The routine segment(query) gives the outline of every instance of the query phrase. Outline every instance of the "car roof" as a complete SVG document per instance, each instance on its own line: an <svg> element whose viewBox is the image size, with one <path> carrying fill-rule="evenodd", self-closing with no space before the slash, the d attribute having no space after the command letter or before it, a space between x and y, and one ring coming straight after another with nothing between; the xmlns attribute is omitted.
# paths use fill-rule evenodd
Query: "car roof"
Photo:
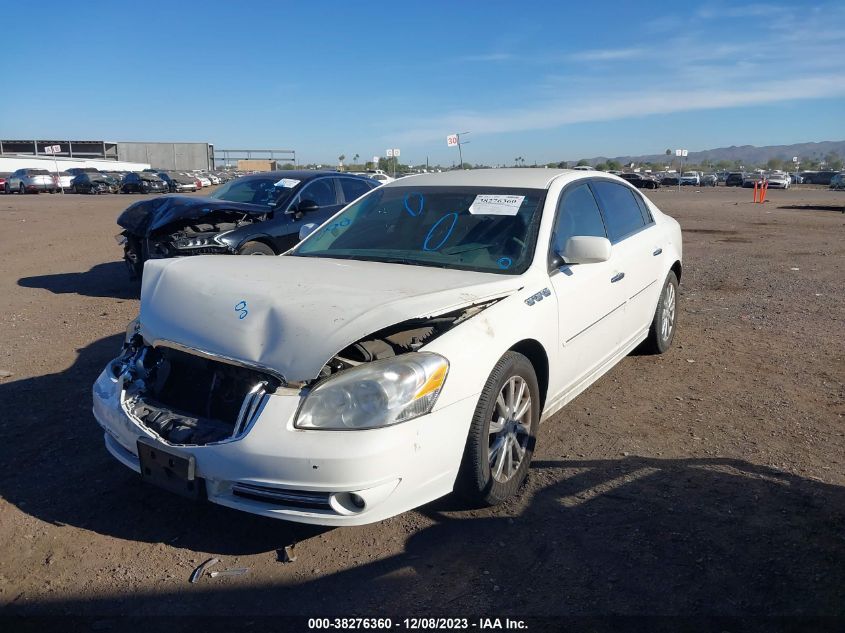
<svg viewBox="0 0 845 633"><path fill-rule="evenodd" d="M345 176L355 178L363 178L352 174L330 170L276 170L278 171L259 172L259 173L242 176L241 179L250 179L274 177L279 179L284 178L294 179L304 181L316 178L322 176Z"/></svg>
<svg viewBox="0 0 845 633"><path fill-rule="evenodd" d="M537 168L502 168L496 169L456 170L440 173L413 175L382 185L386 187L427 186L484 186L489 187L502 186L535 189L547 189L554 179L560 176L571 176L573 180L597 175L602 172L565 169Z"/></svg>

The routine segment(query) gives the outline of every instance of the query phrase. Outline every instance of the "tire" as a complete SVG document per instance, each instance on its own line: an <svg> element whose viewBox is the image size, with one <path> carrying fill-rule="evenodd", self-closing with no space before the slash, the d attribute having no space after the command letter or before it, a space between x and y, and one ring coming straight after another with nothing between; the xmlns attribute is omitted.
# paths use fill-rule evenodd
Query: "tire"
<svg viewBox="0 0 845 633"><path fill-rule="evenodd" d="M678 281L674 271L670 271L667 277L660 295L648 336L643 345L644 352L655 354L661 354L666 352L671 346L677 326L677 311Z"/></svg>
<svg viewBox="0 0 845 633"><path fill-rule="evenodd" d="M255 241L248 241L238 249L238 255L251 255L272 256L276 255L275 251L269 246L261 242Z"/></svg>
<svg viewBox="0 0 845 633"><path fill-rule="evenodd" d="M538 383L533 366L524 355L510 351L504 354L493 369L483 389L474 413L456 485L457 492L474 506L492 506L500 503L517 493L527 477L535 446L540 415L540 400ZM519 417L513 416L513 408L518 413L520 408L524 409ZM500 430L491 429L495 424Z"/></svg>
<svg viewBox="0 0 845 633"><path fill-rule="evenodd" d="M76 185L72 185L71 188L71 193L76 194L78 194L78 191Z"/></svg>
<svg viewBox="0 0 845 633"><path fill-rule="evenodd" d="M20 183L19 188L19 194L24 195L26 194L26 189L23 183Z"/></svg>

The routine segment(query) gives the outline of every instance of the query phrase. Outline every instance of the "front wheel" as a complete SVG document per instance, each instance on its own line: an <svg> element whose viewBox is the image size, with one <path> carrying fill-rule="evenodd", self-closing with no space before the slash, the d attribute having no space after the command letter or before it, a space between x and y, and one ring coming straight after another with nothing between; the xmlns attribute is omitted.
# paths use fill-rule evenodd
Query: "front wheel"
<svg viewBox="0 0 845 633"><path fill-rule="evenodd" d="M271 256L275 256L276 254L272 248L262 242L254 241L249 241L237 250L239 255L252 255Z"/></svg>
<svg viewBox="0 0 845 633"><path fill-rule="evenodd" d="M526 479L534 451L540 415L540 400L538 383L533 366L524 355L511 351L502 356L491 373L483 389L473 417L456 486L457 490L474 505L496 505L516 494Z"/></svg>
<svg viewBox="0 0 845 633"><path fill-rule="evenodd" d="M667 277L657 305L648 336L644 344L645 351L654 354L661 354L667 351L671 345L675 333L677 322L677 304L678 282L677 277L674 271L670 271Z"/></svg>

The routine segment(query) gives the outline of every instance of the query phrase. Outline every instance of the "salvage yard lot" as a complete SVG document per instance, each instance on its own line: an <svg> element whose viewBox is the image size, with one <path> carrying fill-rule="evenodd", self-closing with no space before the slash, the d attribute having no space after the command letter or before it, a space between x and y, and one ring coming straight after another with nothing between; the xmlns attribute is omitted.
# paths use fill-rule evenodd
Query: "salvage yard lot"
<svg viewBox="0 0 845 633"><path fill-rule="evenodd" d="M678 331L673 349L661 357L632 355L541 428L535 460L524 494L502 507L466 511L450 497L375 525L331 530L283 523L207 505L187 506L182 499L145 485L108 455L90 411L92 382L119 348L126 325L138 312L138 287L128 281L114 237L118 212L139 196L0 196L0 369L13 374L0 379L0 601L4 613L157 614L211 614L402 615L473 614L493 616L630 614L845 615L845 322L845 214L845 193L801 186L769 193L766 204L751 204L751 191L736 189L660 189L646 194L683 226L685 242ZM221 559L220 567L249 567L248 575L187 582L193 568L211 555ZM281 563L276 550L294 543L295 563Z"/></svg>

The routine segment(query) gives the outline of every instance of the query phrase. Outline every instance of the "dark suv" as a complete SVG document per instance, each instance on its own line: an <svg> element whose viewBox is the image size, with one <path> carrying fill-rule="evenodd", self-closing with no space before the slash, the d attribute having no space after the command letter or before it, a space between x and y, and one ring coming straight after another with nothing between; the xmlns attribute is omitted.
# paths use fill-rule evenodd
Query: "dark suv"
<svg viewBox="0 0 845 633"><path fill-rule="evenodd" d="M830 185L831 180L837 172L832 170L825 170L823 171L811 171L802 173L803 182L805 184Z"/></svg>
<svg viewBox="0 0 845 633"><path fill-rule="evenodd" d="M730 172L727 176L725 180L725 186L729 186L741 187L743 183L745 177L744 173L740 172Z"/></svg>
<svg viewBox="0 0 845 633"><path fill-rule="evenodd" d="M221 186L210 197L173 195L137 202L126 209L116 221L123 229L124 258L132 278L138 278L147 259L210 254L278 255L298 243L300 230L306 223L321 224L344 206L382 184L372 179L338 172L322 171L291 171L257 173L232 180Z"/></svg>
<svg viewBox="0 0 845 633"><path fill-rule="evenodd" d="M121 189L122 193L140 193L144 194L153 193L167 193L169 189L166 183L159 178L155 173L143 172L141 173L128 173L124 178L122 182Z"/></svg>

